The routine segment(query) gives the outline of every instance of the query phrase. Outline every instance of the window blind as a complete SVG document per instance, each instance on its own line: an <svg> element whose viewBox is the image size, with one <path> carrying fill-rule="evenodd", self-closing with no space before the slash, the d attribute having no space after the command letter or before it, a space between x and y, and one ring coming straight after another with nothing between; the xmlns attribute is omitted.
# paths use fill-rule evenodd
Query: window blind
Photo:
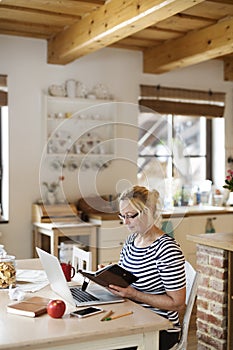
<svg viewBox="0 0 233 350"><path fill-rule="evenodd" d="M183 89L178 88L162 87L159 85L155 86L147 85L140 85L140 92L139 103L141 112L149 112L152 110L162 114L172 114L199 117L204 116L208 118L219 117L224 117L225 99L225 93L221 92L206 91Z"/></svg>

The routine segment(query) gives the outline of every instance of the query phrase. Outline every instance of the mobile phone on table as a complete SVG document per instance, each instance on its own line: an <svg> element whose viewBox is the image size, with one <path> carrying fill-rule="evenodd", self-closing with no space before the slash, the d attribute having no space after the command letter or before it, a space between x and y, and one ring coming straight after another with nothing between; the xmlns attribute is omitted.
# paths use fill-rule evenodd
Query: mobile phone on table
<svg viewBox="0 0 233 350"><path fill-rule="evenodd" d="M79 310L74 311L70 313L71 316L75 316L81 318L87 317L93 315L103 312L103 309L102 308L94 307L87 307L87 308Z"/></svg>

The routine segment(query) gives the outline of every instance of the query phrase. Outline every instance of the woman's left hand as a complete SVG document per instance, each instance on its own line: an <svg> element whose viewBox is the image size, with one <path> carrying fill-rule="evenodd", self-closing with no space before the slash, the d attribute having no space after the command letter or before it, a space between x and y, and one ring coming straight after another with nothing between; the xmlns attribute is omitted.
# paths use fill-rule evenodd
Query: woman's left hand
<svg viewBox="0 0 233 350"><path fill-rule="evenodd" d="M131 286L124 288L112 284L108 286L109 291L118 296L125 298L131 299L131 300L150 305L156 308L162 307L165 310L169 310L180 311L184 309L185 297L186 288L183 288L177 291L168 291L163 294L150 294L143 292L137 290Z"/></svg>
<svg viewBox="0 0 233 350"><path fill-rule="evenodd" d="M134 299L136 296L136 292L137 292L133 287L129 286L125 288L119 286L113 285L112 284L108 286L108 289L114 294L118 296L120 296L124 298Z"/></svg>

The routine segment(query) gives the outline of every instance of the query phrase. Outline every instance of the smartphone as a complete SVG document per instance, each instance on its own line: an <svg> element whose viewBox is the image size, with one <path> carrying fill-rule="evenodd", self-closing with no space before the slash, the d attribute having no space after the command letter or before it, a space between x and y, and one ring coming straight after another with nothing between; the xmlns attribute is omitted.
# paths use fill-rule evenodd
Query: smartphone
<svg viewBox="0 0 233 350"><path fill-rule="evenodd" d="M75 316L81 318L87 317L89 316L103 312L103 309L96 307L87 307L87 308L79 310L74 311L70 313L70 315Z"/></svg>

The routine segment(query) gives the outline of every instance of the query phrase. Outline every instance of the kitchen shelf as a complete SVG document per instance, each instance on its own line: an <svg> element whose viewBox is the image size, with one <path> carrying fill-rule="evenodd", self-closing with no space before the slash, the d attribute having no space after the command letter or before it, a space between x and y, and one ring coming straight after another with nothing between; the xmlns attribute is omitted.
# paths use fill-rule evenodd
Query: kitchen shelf
<svg viewBox="0 0 233 350"><path fill-rule="evenodd" d="M110 158L114 156L115 152L116 122L117 105L115 101L79 98L56 97L45 95L44 100L46 125L45 142L47 142L47 154L57 156L65 155L68 157L72 156L81 159L88 156L91 160L94 157Z"/></svg>

